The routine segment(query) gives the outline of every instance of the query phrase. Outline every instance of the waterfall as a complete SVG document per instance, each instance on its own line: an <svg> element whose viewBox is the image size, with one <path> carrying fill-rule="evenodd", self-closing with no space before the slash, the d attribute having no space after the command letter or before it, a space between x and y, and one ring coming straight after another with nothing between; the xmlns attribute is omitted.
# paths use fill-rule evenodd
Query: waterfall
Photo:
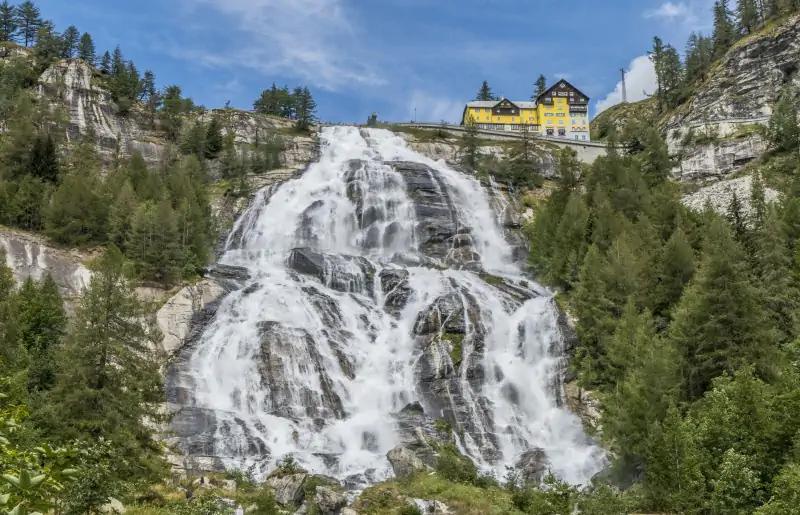
<svg viewBox="0 0 800 515"><path fill-rule="evenodd" d="M182 393L179 399L198 435L205 430L207 438L192 437L184 447L188 452L213 457L229 468L256 465L263 474L289 453L309 471L369 482L388 478L392 472L384 455L401 441L395 415L411 402L419 402L429 416L450 422L458 445L485 470L501 475L528 448L544 449L552 470L570 483L584 483L603 466L602 452L585 436L578 418L556 404L562 343L551 293L522 276L485 189L474 179L410 150L403 139L386 130L330 127L321 131L321 158L297 178L259 192L230 235L220 263L247 268L250 276L245 287L226 296L202 334L186 350L172 381Z"/></svg>

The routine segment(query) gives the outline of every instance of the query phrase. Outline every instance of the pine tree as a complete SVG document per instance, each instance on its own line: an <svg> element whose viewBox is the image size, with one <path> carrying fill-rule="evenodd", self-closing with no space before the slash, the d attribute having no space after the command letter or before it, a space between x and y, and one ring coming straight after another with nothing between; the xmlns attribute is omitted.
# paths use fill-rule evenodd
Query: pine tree
<svg viewBox="0 0 800 515"><path fill-rule="evenodd" d="M108 240L116 245L127 253L127 249L125 245L126 238L130 231L133 216L138 206L138 199L129 179L125 179L122 185L116 194L110 209L108 225Z"/></svg>
<svg viewBox="0 0 800 515"><path fill-rule="evenodd" d="M107 75L111 73L111 57L108 51L106 51L101 59L100 70L102 73Z"/></svg>
<svg viewBox="0 0 800 515"><path fill-rule="evenodd" d="M713 54L715 59L720 59L735 41L737 37L730 10L728 6L728 0L716 0L713 7Z"/></svg>
<svg viewBox="0 0 800 515"><path fill-rule="evenodd" d="M31 150L27 172L36 177L53 184L58 182L59 178L59 174L58 151L54 139L50 133L36 137Z"/></svg>
<svg viewBox="0 0 800 515"><path fill-rule="evenodd" d="M611 300L607 297L605 273L608 265L606 260L597 246L591 245L588 250L580 271L578 286L575 292L574 305L578 316L577 331L580 339L581 345L578 351L581 371L584 371L584 380L590 384L599 382L596 372L606 351L608 340L613 333L615 325L613 314L614 306Z"/></svg>
<svg viewBox="0 0 800 515"><path fill-rule="evenodd" d="M750 231L747 225L747 220L742 203L735 192L732 192L731 199L727 212L727 217L728 221L731 225L733 231L733 235L737 242L741 245L743 249L750 250Z"/></svg>
<svg viewBox="0 0 800 515"><path fill-rule="evenodd" d="M546 81L546 77L544 75L540 75L537 80L535 84L534 94L530 97L532 101L536 101L540 96L544 94L547 89Z"/></svg>
<svg viewBox="0 0 800 515"><path fill-rule="evenodd" d="M664 510L677 513L698 513L704 504L705 482L701 468L702 456L691 427L683 421L679 410L673 405L668 410L664 420L652 424L648 431L648 440L644 463L644 495L647 507L656 510Z"/></svg>
<svg viewBox="0 0 800 515"><path fill-rule="evenodd" d="M462 137L459 141L459 151L461 164L469 171L474 173L478 169L479 147L479 142L477 128L475 124L474 118L470 117L466 126Z"/></svg>
<svg viewBox="0 0 800 515"><path fill-rule="evenodd" d="M648 53L650 59L653 63L656 75L656 94L658 102L658 108L659 112L663 112L664 100L664 70L663 72L664 46L662 40L658 37L653 37L653 48Z"/></svg>
<svg viewBox="0 0 800 515"><path fill-rule="evenodd" d="M752 34L759 24L759 9L756 0L737 0L737 10L739 30L748 34Z"/></svg>
<svg viewBox="0 0 800 515"><path fill-rule="evenodd" d="M50 63L60 58L63 51L63 42L61 38L56 32L53 23L49 20L43 22L36 33L35 44L36 55L40 61L40 66L49 66Z"/></svg>
<svg viewBox="0 0 800 515"><path fill-rule="evenodd" d="M69 26L62 35L62 49L61 58L70 58L74 57L79 49L80 34L78 30L75 26Z"/></svg>
<svg viewBox="0 0 800 515"><path fill-rule="evenodd" d="M40 11L30 0L26 0L16 8L16 13L17 21L25 46L29 47L35 42L37 34L43 23Z"/></svg>
<svg viewBox="0 0 800 515"><path fill-rule="evenodd" d="M190 129L185 132L181 145L181 150L184 154L197 156L199 159L203 159L206 147L207 127L199 118Z"/></svg>
<svg viewBox="0 0 800 515"><path fill-rule="evenodd" d="M641 165L641 170L644 177L650 187L654 187L668 179L670 173L673 167L673 163L669 153L669 148L657 129L653 127L649 127L644 130L643 139L643 151L637 155Z"/></svg>
<svg viewBox="0 0 800 515"><path fill-rule="evenodd" d="M788 245L785 227L779 213L773 209L767 215L761 230L757 232L754 241L755 274L764 298L764 306L770 321L769 325L774 332L779 343L784 344L795 338L798 333L798 308L800 308L800 291L797 284L797 277L792 268L792 254Z"/></svg>
<svg viewBox="0 0 800 515"><path fill-rule="evenodd" d="M126 64L124 59L119 45L117 45L114 50L111 59L110 72L113 77L118 79L125 76L126 68Z"/></svg>
<svg viewBox="0 0 800 515"><path fill-rule="evenodd" d="M14 6L7 1L9 0L4 0L0 5L0 41L15 42L17 38L19 27Z"/></svg>
<svg viewBox="0 0 800 515"><path fill-rule="evenodd" d="M28 375L28 388L30 392L48 390L54 386L57 367L55 353L65 334L67 321L62 298L57 285L49 272L38 286L30 277L25 281L19 291L15 312L20 328L20 339L28 354L30 361Z"/></svg>
<svg viewBox="0 0 800 515"><path fill-rule="evenodd" d="M95 48L91 35L88 33L84 33L81 37L78 48L78 58L82 59L91 65L95 64L96 57Z"/></svg>
<svg viewBox="0 0 800 515"><path fill-rule="evenodd" d="M695 259L694 252L684 232L681 227L677 227L661 251L655 270L656 284L651 296L650 304L655 314L665 319L669 319L669 314L672 308L680 299L685 287L691 280L695 271Z"/></svg>
<svg viewBox="0 0 800 515"><path fill-rule="evenodd" d="M146 70L142 78L139 97L139 101L147 101L151 98L157 94L156 90L154 73L150 70Z"/></svg>
<svg viewBox="0 0 800 515"><path fill-rule="evenodd" d="M206 133L205 142L204 155L206 159L214 159L218 157L223 147L223 143L222 128L218 118L214 115L208 124Z"/></svg>
<svg viewBox="0 0 800 515"><path fill-rule="evenodd" d="M93 267L94 271L89 287L79 301L72 330L59 354L60 370L56 386L49 396L55 421L54 429L62 439L88 438L110 442L118 454L126 458L115 463L116 474L131 479L139 477L154 478L154 465L160 462L160 451L152 439L153 427L146 422L158 423L164 419L159 407L164 398L163 383L159 368L162 360L157 350L162 335L148 322L148 308L138 300L132 282L126 274L123 255L116 247L110 246Z"/></svg>
<svg viewBox="0 0 800 515"><path fill-rule="evenodd" d="M590 215L589 210L582 196L577 192L573 192L564 208L563 215L551 240L546 244L552 247L551 253L552 257L545 275L550 283L568 288L576 284L579 278L580 268L587 250L587 245L586 241Z"/></svg>
<svg viewBox="0 0 800 515"><path fill-rule="evenodd" d="M491 89L487 81L484 80L476 96L476 100L481 101L490 101L497 100Z"/></svg>
<svg viewBox="0 0 800 515"><path fill-rule="evenodd" d="M614 449L619 455L613 467L623 473L633 473L641 467L648 452L649 433L652 425L664 420L671 403L677 402L680 380L680 357L673 347L655 334L652 320L647 312L638 315L633 304L629 303L619 327L609 348L610 357L622 376L610 392L602 415L603 431L614 443Z"/></svg>
<svg viewBox="0 0 800 515"><path fill-rule="evenodd" d="M773 148L782 151L796 151L800 145L800 125L797 120L797 109L794 102L795 93L792 87L788 85L782 92L779 100L775 106L767 127L767 136Z"/></svg>
<svg viewBox="0 0 800 515"><path fill-rule="evenodd" d="M750 221L754 232L759 232L764 228L764 224L767 216L768 208L766 201L765 192L764 180L758 171L753 171L751 178L751 185L750 202L751 212Z"/></svg>
<svg viewBox="0 0 800 515"><path fill-rule="evenodd" d="M313 123L316 121L316 103L307 87L298 92L295 93L296 105L296 128L300 131L308 131Z"/></svg>
<svg viewBox="0 0 800 515"><path fill-rule="evenodd" d="M698 399L710 384L711 379L728 370L733 370L746 363L755 363L763 373L769 370L768 361L774 342L765 329L766 315L764 311L761 298L751 282L748 262L740 246L734 239L726 223L715 216L706 231L701 265L693 282L688 286L674 312L674 319L669 328L669 336L685 357L687 394L690 399Z"/></svg>

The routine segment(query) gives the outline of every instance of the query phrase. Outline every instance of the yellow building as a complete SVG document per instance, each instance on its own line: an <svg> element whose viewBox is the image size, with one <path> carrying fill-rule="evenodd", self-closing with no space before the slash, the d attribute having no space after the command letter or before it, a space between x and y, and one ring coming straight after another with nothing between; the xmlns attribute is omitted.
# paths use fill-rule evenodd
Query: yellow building
<svg viewBox="0 0 800 515"><path fill-rule="evenodd" d="M464 109L461 125L474 125L481 130L518 131L526 129L543 136L557 137L585 141L589 141L588 97L568 82L562 79L548 89L534 101L512 101L504 98L494 101L475 101L467 103Z"/></svg>

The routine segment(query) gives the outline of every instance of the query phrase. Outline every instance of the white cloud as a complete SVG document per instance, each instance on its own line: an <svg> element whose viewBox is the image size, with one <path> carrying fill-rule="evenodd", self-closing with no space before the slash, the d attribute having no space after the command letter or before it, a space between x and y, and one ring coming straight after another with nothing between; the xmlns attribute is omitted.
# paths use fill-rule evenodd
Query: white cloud
<svg viewBox="0 0 800 515"><path fill-rule="evenodd" d="M236 31L228 31L243 40L239 44L228 46L217 45L212 51L191 51L202 63L212 66L240 66L271 74L279 74L301 78L318 87L334 90L357 83L368 85L382 85L386 81L366 65L353 28L341 0L184 0L190 13L211 19L216 27L225 26L224 20L234 21ZM185 57L187 52L184 48L173 50Z"/></svg>
<svg viewBox="0 0 800 515"><path fill-rule="evenodd" d="M416 121L423 122L437 123L443 120L453 123L458 123L461 119L464 107L464 100L433 95L421 90L413 90L406 105L407 110L405 116L409 120L415 119L414 118L416 108Z"/></svg>
<svg viewBox="0 0 800 515"><path fill-rule="evenodd" d="M670 20L674 20L684 18L692 13L689 8L685 3L681 2L680 3L666 2L656 9L645 12L645 18L661 18Z"/></svg>
<svg viewBox="0 0 800 515"><path fill-rule="evenodd" d="M635 58L630 64L626 72L626 80L627 100L631 102L645 99L649 95L653 93L657 85L655 70L652 62L646 54ZM622 98L622 81L620 80L616 85L613 91L607 94L606 97L598 101L596 108L596 114L597 114L621 102Z"/></svg>

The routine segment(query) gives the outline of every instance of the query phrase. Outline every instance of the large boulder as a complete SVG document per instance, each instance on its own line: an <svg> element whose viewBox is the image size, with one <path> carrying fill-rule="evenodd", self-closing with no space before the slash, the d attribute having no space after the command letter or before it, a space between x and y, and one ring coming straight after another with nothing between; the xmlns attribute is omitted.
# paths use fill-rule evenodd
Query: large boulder
<svg viewBox="0 0 800 515"><path fill-rule="evenodd" d="M515 468L518 472L522 483L526 485L536 485L540 484L548 469L549 461L545 451L539 448L532 448L522 453L517 459L515 463Z"/></svg>
<svg viewBox="0 0 800 515"><path fill-rule="evenodd" d="M344 494L331 487L325 486L318 486L315 491L313 502L321 515L339 515L347 503L347 499Z"/></svg>
<svg viewBox="0 0 800 515"><path fill-rule="evenodd" d="M408 476L419 470L423 470L427 467L418 456L411 450L403 446L397 446L389 451L386 456L392 467L394 473L396 477L400 478Z"/></svg>
<svg viewBox="0 0 800 515"><path fill-rule="evenodd" d="M297 506L303 501L304 497L303 485L308 476L304 473L270 477L267 481L267 485L274 489L275 493L275 500L280 504L284 506Z"/></svg>

